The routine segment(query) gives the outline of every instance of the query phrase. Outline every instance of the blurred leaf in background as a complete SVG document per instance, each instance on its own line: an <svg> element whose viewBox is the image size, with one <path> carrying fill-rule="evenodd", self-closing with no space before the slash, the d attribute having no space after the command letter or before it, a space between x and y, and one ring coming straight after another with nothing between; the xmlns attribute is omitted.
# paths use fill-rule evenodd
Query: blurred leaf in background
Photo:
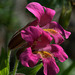
<svg viewBox="0 0 75 75"><path fill-rule="evenodd" d="M20 22L19 22L17 17L13 15L15 14L12 14L15 12L13 11L15 4L15 0L0 0L0 27L4 27L3 28L5 32L5 37L4 41L5 39L4 44L6 49L7 49L8 41L10 37L11 37L14 32L20 28Z"/></svg>
<svg viewBox="0 0 75 75"><path fill-rule="evenodd" d="M21 22L19 22L17 17L13 15L14 10L13 12L13 10L15 5L15 0L0 0L0 26L3 25L7 27L7 29L12 31L13 29L14 31L16 26L16 30L18 26L19 28L18 24Z"/></svg>
<svg viewBox="0 0 75 75"><path fill-rule="evenodd" d="M4 48L2 48L0 58L0 75L9 75L10 66L9 68L10 64L9 66L9 62L10 56L9 58L10 54L10 53L9 49L7 53Z"/></svg>
<svg viewBox="0 0 75 75"><path fill-rule="evenodd" d="M59 24L65 29L68 27L71 15L72 9L71 3L68 1L67 2L63 4L62 9L59 20Z"/></svg>
<svg viewBox="0 0 75 75"><path fill-rule="evenodd" d="M9 25L7 24L9 20L10 22L10 18L12 11L12 7L13 9L12 4L13 6L13 0L0 0L0 25Z"/></svg>

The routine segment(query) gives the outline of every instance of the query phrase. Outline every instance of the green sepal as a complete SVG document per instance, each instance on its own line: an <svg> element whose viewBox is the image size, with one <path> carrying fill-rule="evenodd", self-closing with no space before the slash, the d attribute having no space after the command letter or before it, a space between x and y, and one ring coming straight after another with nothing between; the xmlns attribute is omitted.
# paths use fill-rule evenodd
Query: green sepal
<svg viewBox="0 0 75 75"><path fill-rule="evenodd" d="M61 26L65 29L68 27L70 19L72 9L71 4L70 2L67 2L67 4L63 5L61 13L59 19L59 21L58 21Z"/></svg>

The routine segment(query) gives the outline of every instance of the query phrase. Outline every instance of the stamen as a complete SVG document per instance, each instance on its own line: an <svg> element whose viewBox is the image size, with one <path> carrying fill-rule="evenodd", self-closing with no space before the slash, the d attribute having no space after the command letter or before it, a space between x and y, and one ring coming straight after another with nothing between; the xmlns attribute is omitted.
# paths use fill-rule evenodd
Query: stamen
<svg viewBox="0 0 75 75"><path fill-rule="evenodd" d="M53 34L54 34L58 33L53 29L43 29L44 31L49 32Z"/></svg>
<svg viewBox="0 0 75 75"><path fill-rule="evenodd" d="M32 53L36 54L40 54L41 56L41 57L45 58L49 58L53 56L52 54L46 51L35 51Z"/></svg>
<svg viewBox="0 0 75 75"><path fill-rule="evenodd" d="M43 58L48 58L52 57L52 54L48 53L50 52L43 51L38 52L40 53Z"/></svg>

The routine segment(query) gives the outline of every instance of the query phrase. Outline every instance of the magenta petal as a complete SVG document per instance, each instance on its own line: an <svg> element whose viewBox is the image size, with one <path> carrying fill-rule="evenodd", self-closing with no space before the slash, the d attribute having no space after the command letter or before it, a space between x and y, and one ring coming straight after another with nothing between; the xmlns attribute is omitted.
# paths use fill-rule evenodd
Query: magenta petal
<svg viewBox="0 0 75 75"><path fill-rule="evenodd" d="M64 30L66 40L67 39L68 39L71 34L71 32Z"/></svg>
<svg viewBox="0 0 75 75"><path fill-rule="evenodd" d="M48 8L44 7L45 11L45 13L48 17L51 22L56 12L55 10Z"/></svg>
<svg viewBox="0 0 75 75"><path fill-rule="evenodd" d="M45 11L44 15L41 16L40 23L39 23L42 28L44 26L51 22L55 14L55 10L48 8L44 7Z"/></svg>
<svg viewBox="0 0 75 75"><path fill-rule="evenodd" d="M30 26L28 27L24 30L21 31L21 35L24 40L30 44L34 44L32 43L39 38L42 33L39 29L36 28L38 27ZM36 33L37 33L37 34L36 35Z"/></svg>
<svg viewBox="0 0 75 75"><path fill-rule="evenodd" d="M36 18L37 16L38 20L40 20L40 18L44 13L43 5L42 7L39 3L35 2L30 2L32 3L29 3L26 7L29 11L35 15Z"/></svg>
<svg viewBox="0 0 75 75"><path fill-rule="evenodd" d="M64 62L68 57L66 53L64 51L62 47L56 44L51 44L50 47L51 48L51 52L54 56L54 57L58 58L61 62Z"/></svg>
<svg viewBox="0 0 75 75"><path fill-rule="evenodd" d="M56 63L54 58L47 58L49 59L44 58L43 60L44 72L45 75L55 75L59 72L59 68Z"/></svg>
<svg viewBox="0 0 75 75"><path fill-rule="evenodd" d="M53 21L50 23L50 27L48 28L52 29L51 28L62 34L66 39L68 39L71 33L71 32L65 30L61 27L62 26L57 23L58 22Z"/></svg>
<svg viewBox="0 0 75 75"><path fill-rule="evenodd" d="M64 38L62 36L59 32L57 32L53 34L51 32L50 35L52 35L56 44L60 44L64 42Z"/></svg>
<svg viewBox="0 0 75 75"><path fill-rule="evenodd" d="M48 8L44 7L38 3L36 2L32 2L30 3L25 7L31 12L31 13L35 15L35 17L39 20L37 20L40 27L41 25L41 27L51 22L55 14L55 10ZM44 10L45 8L45 12Z"/></svg>
<svg viewBox="0 0 75 75"><path fill-rule="evenodd" d="M31 48L30 47L28 48L22 53L21 54L19 58L21 62L22 65L26 67L34 67L37 63L39 60L39 56L35 54L33 54Z"/></svg>
<svg viewBox="0 0 75 75"><path fill-rule="evenodd" d="M36 44L35 49L37 49L37 50L41 48L45 47L49 44L51 43L52 39L52 38L49 34L42 30L42 33L40 37L37 41L37 46ZM40 28L39 29L40 31Z"/></svg>
<svg viewBox="0 0 75 75"><path fill-rule="evenodd" d="M55 11L55 10L48 8L45 7L45 12L49 17L52 22L52 20L56 12Z"/></svg>

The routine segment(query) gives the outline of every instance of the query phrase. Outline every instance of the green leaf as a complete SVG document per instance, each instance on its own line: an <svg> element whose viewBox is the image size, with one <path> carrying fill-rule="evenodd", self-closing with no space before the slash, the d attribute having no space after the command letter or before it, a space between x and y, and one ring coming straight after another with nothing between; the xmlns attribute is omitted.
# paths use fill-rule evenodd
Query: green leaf
<svg viewBox="0 0 75 75"><path fill-rule="evenodd" d="M3 47L1 51L0 62L0 75L9 75L9 62L10 50L8 50L8 53L6 52L4 48Z"/></svg>
<svg viewBox="0 0 75 75"><path fill-rule="evenodd" d="M32 68L24 67L23 67L18 70L17 69L17 73L24 73L26 75L36 75L36 74L42 66L44 64L40 63L42 64L39 64Z"/></svg>

